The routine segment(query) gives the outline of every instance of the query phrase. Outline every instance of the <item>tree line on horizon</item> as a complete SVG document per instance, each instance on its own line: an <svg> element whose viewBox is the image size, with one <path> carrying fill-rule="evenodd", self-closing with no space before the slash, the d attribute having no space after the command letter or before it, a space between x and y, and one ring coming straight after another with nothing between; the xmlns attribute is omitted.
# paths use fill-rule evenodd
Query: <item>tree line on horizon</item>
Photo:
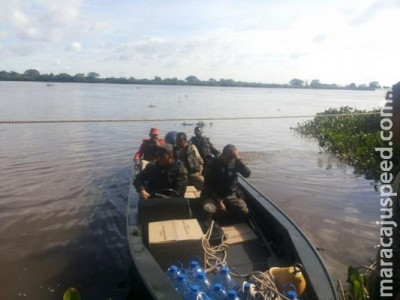
<svg viewBox="0 0 400 300"><path fill-rule="evenodd" d="M218 80L211 78L205 81L199 79L193 75L188 76L183 80L176 78L163 78L156 76L152 79L139 79L132 77L127 78L123 77L116 78L114 77L101 78L99 74L95 72L83 73L79 73L72 75L65 73L61 73L56 75L52 73L48 74L40 74L39 70L30 69L23 73L0 71L0 81L27 81L50 82L63 82L86 83L130 84L168 85L212 86L233 87L248 87L271 88L276 88L331 89L362 90L374 90L381 87L377 81L370 82L368 85L364 84L357 85L354 83L344 86L333 84L321 83L317 78L310 82L295 78L287 84L266 83L252 82L236 81L232 79L224 79L222 78Z"/></svg>

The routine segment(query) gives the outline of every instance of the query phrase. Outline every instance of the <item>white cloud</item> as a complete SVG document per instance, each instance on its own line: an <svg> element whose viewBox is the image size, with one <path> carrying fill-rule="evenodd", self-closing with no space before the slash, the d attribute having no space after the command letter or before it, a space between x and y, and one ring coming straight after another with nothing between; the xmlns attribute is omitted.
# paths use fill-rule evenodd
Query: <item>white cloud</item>
<svg viewBox="0 0 400 300"><path fill-rule="evenodd" d="M86 19L80 17L81 13L81 0L57 1L44 0L42 1L31 1L15 0L0 5L3 11L0 15L0 21L3 21L11 36L15 37L20 40L44 41L49 43L62 40L64 38L78 34L87 27L94 25ZM80 25L85 24L85 26Z"/></svg>
<svg viewBox="0 0 400 300"><path fill-rule="evenodd" d="M82 45L80 43L76 42L72 42L67 48L66 46L66 51L80 52L82 49Z"/></svg>
<svg viewBox="0 0 400 300"><path fill-rule="evenodd" d="M374 20L380 13L393 8L393 9L400 8L400 2L397 0L377 0L370 5L364 9L359 13L351 20L350 24L355 25L359 25L361 24L370 22Z"/></svg>
<svg viewBox="0 0 400 300"><path fill-rule="evenodd" d="M56 1L44 0L0 0L0 20L3 32L0 36L2 54L7 60L7 66L23 69L21 55L26 56L34 64L39 64L43 69L55 73L66 69L63 63L56 65L55 61L68 62L68 68L77 73L95 71L104 76L118 76L122 73L128 76L151 78L155 76L184 78L192 74L202 79L215 78L231 78L238 80L284 83L295 77L309 80L317 78L324 82L335 82L347 85L348 81L365 82L372 80L385 81L389 84L398 78L395 69L382 66L400 65L400 59L396 53L400 51L400 40L394 38L400 25L398 0L336 0L300 2L289 0L283 2L273 1L206 1L200 4L196 1L178 2L163 2L155 0L150 3L125 1L110 4L94 5L91 0Z"/></svg>

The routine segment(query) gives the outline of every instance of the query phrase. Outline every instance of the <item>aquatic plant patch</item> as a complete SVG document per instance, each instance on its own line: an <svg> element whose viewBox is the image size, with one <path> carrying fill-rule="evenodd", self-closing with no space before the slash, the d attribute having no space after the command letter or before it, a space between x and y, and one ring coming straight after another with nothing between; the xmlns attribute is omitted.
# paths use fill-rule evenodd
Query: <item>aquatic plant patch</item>
<svg viewBox="0 0 400 300"><path fill-rule="evenodd" d="M374 148L387 147L387 142L383 141L380 136L380 124L381 118L379 114L379 109L373 109L372 111L360 110L347 106L337 109L329 109L317 114L314 119L299 123L295 130L304 136L316 138L319 142L319 146L325 150L334 154L354 167L356 173L364 175L368 178L378 180L380 173L380 166L381 158ZM395 161L396 168L398 168L398 161Z"/></svg>

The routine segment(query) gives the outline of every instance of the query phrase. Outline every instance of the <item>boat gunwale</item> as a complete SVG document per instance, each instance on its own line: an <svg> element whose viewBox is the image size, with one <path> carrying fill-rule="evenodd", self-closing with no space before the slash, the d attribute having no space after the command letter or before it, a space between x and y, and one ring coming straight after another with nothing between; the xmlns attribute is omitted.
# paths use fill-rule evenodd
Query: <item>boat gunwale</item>
<svg viewBox="0 0 400 300"><path fill-rule="evenodd" d="M133 178L136 172L134 164L131 174L127 206L127 232L129 248L134 265L134 267L139 275L140 279L151 296L155 299L181 299L181 298L169 281L165 274L164 270L160 267L147 247L143 244L142 231L138 224L131 224L131 217L137 222L138 220L138 207L132 205L136 197L133 182ZM161 285L154 282L158 280L161 280ZM146 267L151 264L151 269Z"/></svg>
<svg viewBox="0 0 400 300"><path fill-rule="evenodd" d="M298 238L295 233L299 234L303 241L305 241L308 246L319 262L319 264L322 268L323 272L322 273L326 276L330 286L335 299L339 299L336 289L330 274L322 258L318 252L310 241L297 224L285 213L275 204L270 200L255 187L250 183L242 176L239 174L239 184L254 198L256 202L263 206L265 210L271 214L275 219L278 223L282 224L282 227L286 230L288 235L292 242L293 246L296 250L297 255L301 257L298 257L303 261L300 254L304 251L300 251L296 245L293 240ZM263 199L266 203L273 207L277 213L274 214L272 210L267 208L260 200L259 198ZM255 197L249 190L248 187L256 193L258 197ZM291 228L284 226L283 221L290 224ZM245 184L248 188L245 188L243 185Z"/></svg>

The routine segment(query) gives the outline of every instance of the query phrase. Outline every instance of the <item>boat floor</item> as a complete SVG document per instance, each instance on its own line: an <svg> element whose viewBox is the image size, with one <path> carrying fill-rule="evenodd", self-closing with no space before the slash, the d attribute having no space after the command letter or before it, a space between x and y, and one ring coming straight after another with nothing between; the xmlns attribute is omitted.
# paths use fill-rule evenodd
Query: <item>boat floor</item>
<svg viewBox="0 0 400 300"><path fill-rule="evenodd" d="M228 266L233 270L238 273L243 275L248 274L255 271L264 271L269 268L270 260L267 253L258 240L252 240L241 243L230 245L227 252L227 258Z"/></svg>

